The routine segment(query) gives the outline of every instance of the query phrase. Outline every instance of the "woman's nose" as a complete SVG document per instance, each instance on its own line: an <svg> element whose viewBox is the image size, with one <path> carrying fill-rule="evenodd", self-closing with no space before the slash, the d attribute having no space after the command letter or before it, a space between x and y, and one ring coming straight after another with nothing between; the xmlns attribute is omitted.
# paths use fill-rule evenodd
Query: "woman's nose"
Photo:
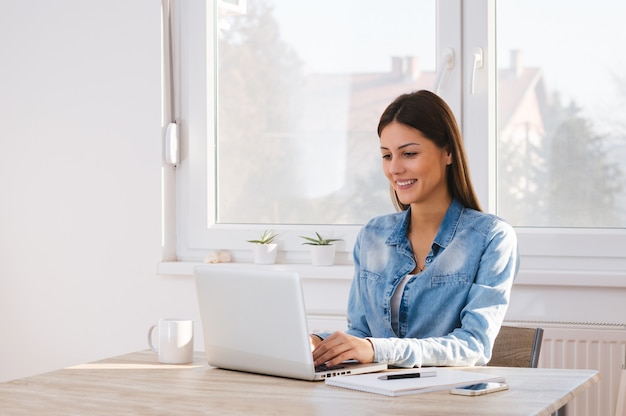
<svg viewBox="0 0 626 416"><path fill-rule="evenodd" d="M404 170L403 165L399 159L395 158L390 161L388 168L390 173L395 174L400 173Z"/></svg>

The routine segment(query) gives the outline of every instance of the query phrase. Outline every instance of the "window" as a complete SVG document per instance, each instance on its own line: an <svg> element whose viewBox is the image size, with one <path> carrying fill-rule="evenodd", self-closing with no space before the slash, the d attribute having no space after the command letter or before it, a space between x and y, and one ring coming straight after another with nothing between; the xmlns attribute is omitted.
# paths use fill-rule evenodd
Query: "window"
<svg viewBox="0 0 626 416"><path fill-rule="evenodd" d="M208 249L232 249L244 262L249 249L245 242L270 226L280 232L286 262L299 262L306 253L297 236L313 230L345 239L340 248L347 263L358 227L373 215L390 211L387 185L379 168L375 130L378 116L391 100L405 91L435 88L453 108L463 131L474 182L485 210L498 213L518 228L525 274L557 270L565 277L570 271L612 273L626 269L624 253L625 232L623 175L625 170L624 119L615 109L626 96L619 75L624 65L615 54L589 52L596 45L616 45L619 37L602 31L624 29L601 18L595 30L572 32L560 7L510 0L483 0L463 8L463 1L443 1L337 2L299 3L296 9L288 0L248 0L243 9L227 10L200 0L181 5L181 107L183 123L183 161L177 172L178 257L182 260L199 260ZM566 5L578 14L605 13L607 18L620 15L611 7ZM565 58L560 48L579 45L584 39L593 45ZM603 91L600 101L584 101L578 93ZM580 200L580 171L584 172L587 206ZM559 22L559 30L537 30L546 22ZM571 131L584 146L564 145L572 140ZM586 82L564 84L570 78ZM580 21L572 14L572 28ZM533 33L542 33L534 44ZM616 105L609 107L609 95Z"/></svg>
<svg viewBox="0 0 626 416"><path fill-rule="evenodd" d="M215 195L217 204L216 223L223 224L310 224L360 225L372 217L392 210L386 179L381 173L376 131L377 120L387 104L400 94L409 90L432 87L434 70L435 20L434 2L395 0L382 7L380 2L356 0L338 2L330 0L311 2L295 2L288 0L249 0L246 13L234 13L218 7L219 23L217 37L217 127L215 136L217 165Z"/></svg>
<svg viewBox="0 0 626 416"><path fill-rule="evenodd" d="M498 0L496 4L498 146L497 153L497 212L518 228L524 273L533 278L553 274L567 282L582 276L592 281L624 277L626 232L626 175L626 119L620 109L626 101L626 79L623 75L626 61L612 52L619 48L626 32L620 19L626 9L607 0L596 2L553 2Z"/></svg>
<svg viewBox="0 0 626 416"><path fill-rule="evenodd" d="M179 214L179 241L186 241L178 250L179 257L185 259L199 258L204 248L238 250L243 257L250 248L245 242L270 227L281 233L281 251L288 251L295 261L309 255L298 236L315 230L325 236L344 239L338 246L347 262L358 227L370 218L393 210L386 181L381 171L376 129L378 116L397 95L410 90L432 88L435 72L435 3L395 0L381 7L380 2L362 1L295 3L288 0L256 0L246 2L245 10L208 4L204 11L202 1L188 6L182 20L204 15L208 22L216 21L216 25L207 27L206 43L189 45L183 39L181 55L190 57L188 69L181 68L182 76L199 77L199 88L181 85L183 98L193 102L199 114L209 114L203 122L187 126L188 150L177 173L179 189L184 193L176 208L190 214ZM204 60L215 57L216 66L206 67L207 76L199 76L191 66ZM191 36L205 36L192 31L190 22L185 21L179 26ZM202 101L202 87L214 99ZM208 164L199 155L207 155Z"/></svg>
<svg viewBox="0 0 626 416"><path fill-rule="evenodd" d="M517 226L547 227L626 228L626 135L626 121L622 109L626 101L626 60L613 53L620 48L626 32L621 18L626 12L626 6L604 0L597 2L568 2L566 15L558 2L501 0L497 2L498 80L498 213Z"/></svg>

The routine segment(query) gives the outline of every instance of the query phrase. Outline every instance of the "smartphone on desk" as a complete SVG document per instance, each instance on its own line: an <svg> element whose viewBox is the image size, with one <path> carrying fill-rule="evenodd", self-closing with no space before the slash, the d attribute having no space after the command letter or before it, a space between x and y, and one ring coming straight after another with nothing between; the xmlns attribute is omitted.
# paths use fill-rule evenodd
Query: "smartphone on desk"
<svg viewBox="0 0 626 416"><path fill-rule="evenodd" d="M449 393L453 394L469 396L477 396L495 392L505 390L509 388L507 383L503 382L487 382L483 383L479 383L460 387L452 388Z"/></svg>

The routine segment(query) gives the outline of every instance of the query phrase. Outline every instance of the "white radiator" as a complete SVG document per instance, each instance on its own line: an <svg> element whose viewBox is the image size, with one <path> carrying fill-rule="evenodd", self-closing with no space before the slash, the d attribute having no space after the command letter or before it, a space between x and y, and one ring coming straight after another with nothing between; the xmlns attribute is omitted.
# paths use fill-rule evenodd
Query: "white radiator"
<svg viewBox="0 0 626 416"><path fill-rule="evenodd" d="M614 416L617 403L617 397L622 370L626 365L626 324L579 323L565 322L511 322L520 326L539 327L544 329L543 344L540 352L539 367L550 368L594 369L600 372L600 381L585 392L579 395L567 405L567 416Z"/></svg>

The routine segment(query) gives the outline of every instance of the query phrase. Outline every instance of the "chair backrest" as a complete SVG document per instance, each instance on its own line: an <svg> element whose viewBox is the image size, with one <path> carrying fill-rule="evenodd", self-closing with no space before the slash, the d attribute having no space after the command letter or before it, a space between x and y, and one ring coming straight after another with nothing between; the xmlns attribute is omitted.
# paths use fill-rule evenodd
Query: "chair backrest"
<svg viewBox="0 0 626 416"><path fill-rule="evenodd" d="M543 328L535 328L508 326L502 326L493 346L492 357L487 366L518 367L537 368L543 335Z"/></svg>

